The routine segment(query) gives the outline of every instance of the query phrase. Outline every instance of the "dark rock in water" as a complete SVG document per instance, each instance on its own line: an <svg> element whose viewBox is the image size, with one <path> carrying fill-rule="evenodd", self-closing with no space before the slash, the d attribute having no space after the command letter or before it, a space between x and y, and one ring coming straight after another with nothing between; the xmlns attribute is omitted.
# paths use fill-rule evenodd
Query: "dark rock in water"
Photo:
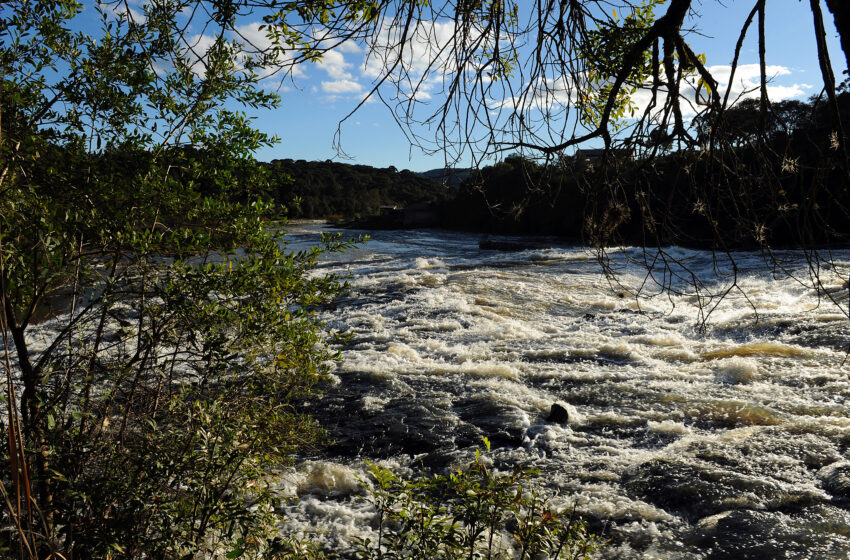
<svg viewBox="0 0 850 560"><path fill-rule="evenodd" d="M850 546L844 533L850 516L846 511L827 505L807 507L798 512L789 513L742 509L726 511L698 520L693 535L685 538L704 549L711 550L707 558L711 560L757 560L779 558L845 558Z"/></svg>
<svg viewBox="0 0 850 560"><path fill-rule="evenodd" d="M559 423L564 425L568 423L569 419L569 415L568 411L564 405L558 403L554 403L551 407L550 413L546 421Z"/></svg>
<svg viewBox="0 0 850 560"><path fill-rule="evenodd" d="M835 498L841 500L850 500L850 462L846 461L839 461L825 467L818 472L818 476L821 480L824 488Z"/></svg>
<svg viewBox="0 0 850 560"><path fill-rule="evenodd" d="M452 409L461 421L458 427L471 428L457 434L454 438L455 442L458 446L480 446L481 438L486 436L494 448L506 446L514 447L521 444L524 436L523 419L524 413L515 407L481 395L465 398L459 398L453 405Z"/></svg>
<svg viewBox="0 0 850 560"><path fill-rule="evenodd" d="M768 509L789 509L800 508L820 500L817 494L805 488L793 489L781 487L774 481L741 473L710 462L688 462L672 460L654 459L641 464L634 472L624 478L624 485L632 496L647 501L668 511L677 513L693 520L735 508L759 510Z"/></svg>

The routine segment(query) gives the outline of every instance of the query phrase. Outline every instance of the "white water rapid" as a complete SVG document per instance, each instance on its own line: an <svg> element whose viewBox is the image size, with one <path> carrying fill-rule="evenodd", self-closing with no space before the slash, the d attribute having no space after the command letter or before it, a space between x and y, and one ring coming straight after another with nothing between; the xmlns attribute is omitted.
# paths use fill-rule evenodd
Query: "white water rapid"
<svg viewBox="0 0 850 560"><path fill-rule="evenodd" d="M355 495L367 458L407 475L421 468L439 471L468 460L485 435L493 444L492 458L498 469L523 464L541 469L542 480L611 541L601 556L611 558L847 558L850 550L850 361L846 364L850 324L841 309L802 283L769 272L759 254L737 254L739 291L733 289L709 316L704 332L698 328L699 314L694 293L637 299L630 293L645 281L646 268L622 262L618 286L607 281L594 254L582 248L561 246L510 253L479 250L477 235L439 231L374 231L368 244L323 262L322 270L350 273L351 293L324 315L331 326L352 333L336 373L339 382L308 407L329 429L334 444L302 462L283 478L300 500L286 509L288 526L314 536L343 553L354 536L370 536L372 513ZM823 283L846 313L850 251L833 255L838 266L820 271ZM711 275L715 264L710 253L675 249L673 253L703 274ZM295 223L290 232L294 247L314 243L321 227ZM554 402L563 402L571 417L565 426L546 420ZM807 279L805 261L790 253L786 265ZM707 286L716 292L731 281L723 276Z"/></svg>

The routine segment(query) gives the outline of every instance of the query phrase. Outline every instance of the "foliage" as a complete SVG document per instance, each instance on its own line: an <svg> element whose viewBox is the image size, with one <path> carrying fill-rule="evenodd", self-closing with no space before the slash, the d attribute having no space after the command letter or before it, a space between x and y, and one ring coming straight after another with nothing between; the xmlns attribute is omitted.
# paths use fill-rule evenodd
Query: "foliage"
<svg viewBox="0 0 850 560"><path fill-rule="evenodd" d="M615 85L615 77L623 71L623 62L624 54L634 47L656 20L654 10L662 0L650 0L634 7L623 19L617 17L616 9L612 12L614 16L613 21L604 21L596 28L588 31L585 39L579 46L580 54L587 62L588 80L593 87L587 89L580 100L581 120L590 126L599 126ZM645 49L640 55L640 59L629 72L626 86L614 92L615 99L611 113L616 128L623 118L634 117L638 109L633 97L639 88L650 81L654 74L658 73L657 61L653 66L652 49Z"/></svg>
<svg viewBox="0 0 850 560"><path fill-rule="evenodd" d="M371 465L370 475L376 485L368 497L377 511L377 543L365 538L358 543L358 557L366 559L391 559L395 558L428 559L516 558L523 559L553 558L586 559L602 544L598 538L588 532L584 523L571 512L565 517L551 507L551 496L545 495L535 483L536 472L519 468L508 474L492 473L481 453L477 452L471 464L446 476L424 477L407 482L377 465Z"/></svg>
<svg viewBox="0 0 850 560"><path fill-rule="evenodd" d="M326 346L330 334L316 318L316 310L342 290L340 279L313 274L320 250L289 252L282 236L279 207L262 201L268 178L250 153L274 140L256 131L238 105L274 108L278 98L257 86L262 60L248 57L225 35L235 22L226 2L217 3L208 23L219 30L206 52L191 49L181 31L187 2L155 2L135 16L121 3L82 6L74 1L7 1L0 24L0 133L0 325L7 390L4 405L10 457L0 468L4 504L1 554L32 558L182 557L226 552L232 556L263 547L272 533L274 497L268 472L321 435L321 428L297 410L296 402L323 381L335 356ZM332 251L347 246L341 239L326 239L325 247Z"/></svg>

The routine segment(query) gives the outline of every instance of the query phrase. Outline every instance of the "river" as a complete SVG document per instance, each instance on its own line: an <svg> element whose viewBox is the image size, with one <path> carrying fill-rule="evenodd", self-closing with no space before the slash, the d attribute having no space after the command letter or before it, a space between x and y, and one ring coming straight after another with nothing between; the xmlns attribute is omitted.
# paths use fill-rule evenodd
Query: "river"
<svg viewBox="0 0 850 560"><path fill-rule="evenodd" d="M369 536L372 511L356 494L366 460L377 461L406 476L423 468L438 472L468 460L487 436L496 469L522 464L540 469L543 484L559 492L563 507L574 506L610 542L601 555L607 558L847 558L850 553L850 362L845 363L850 332L847 314L850 252L833 254L834 266L821 270L821 281L834 302L818 295L808 282L806 261L792 252L778 256L800 282L770 271L759 254L737 254L737 286L722 301L701 299L712 312L702 323L698 295L685 281L656 276L675 291L661 293L638 262L644 254L636 249L611 253L611 267L618 269L617 283L604 275L595 254L583 247L557 246L508 253L478 249L479 235L435 230L372 232L368 244L324 260L320 270L350 274L351 292L324 315L330 326L352 334L335 373L336 383L306 407L326 425L334 442L283 475L282 487L301 499L285 509L288 525L344 553L353 538ZM709 253L674 248L667 251L706 278L703 294L724 292L732 283L730 268ZM294 248L314 243L322 227L316 223L295 223L289 233ZM561 402L571 416L565 425L547 420L552 403Z"/></svg>

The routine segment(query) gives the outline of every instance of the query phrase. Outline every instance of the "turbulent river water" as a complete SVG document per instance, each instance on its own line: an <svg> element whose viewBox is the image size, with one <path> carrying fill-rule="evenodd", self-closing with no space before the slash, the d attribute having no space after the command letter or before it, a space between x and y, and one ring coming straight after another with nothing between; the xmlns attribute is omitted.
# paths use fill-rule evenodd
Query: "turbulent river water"
<svg viewBox="0 0 850 560"><path fill-rule="evenodd" d="M334 443L284 475L284 485L301 499L287 508L287 524L345 552L353 538L369 536L374 513L356 495L365 460L377 461L404 475L423 469L440 471L468 460L485 435L492 443L494 468L509 469L518 464L539 468L543 484L559 492L563 507L573 507L611 541L601 554L608 558L847 558L850 552L850 363L846 362L850 331L847 317L850 252L833 254L835 266L821 269L821 280L834 301L819 296L810 285L770 271L759 254L737 254L737 286L714 308L702 329L697 294L684 282L672 281L676 294L660 294L643 267L627 258L643 259L641 251L627 250L610 255L620 284L609 282L594 254L582 247L558 246L509 253L479 250L477 235L431 230L373 232L368 244L324 260L320 270L350 274L351 290L325 317L330 326L352 334L335 374L339 381L307 408L328 427ZM702 293L721 292L733 282L710 253L670 248L671 254L708 279ZM295 248L315 243L321 224L294 224L290 237ZM808 280L806 260L792 253L782 256L786 270ZM546 420L555 401L570 412L567 425Z"/></svg>

